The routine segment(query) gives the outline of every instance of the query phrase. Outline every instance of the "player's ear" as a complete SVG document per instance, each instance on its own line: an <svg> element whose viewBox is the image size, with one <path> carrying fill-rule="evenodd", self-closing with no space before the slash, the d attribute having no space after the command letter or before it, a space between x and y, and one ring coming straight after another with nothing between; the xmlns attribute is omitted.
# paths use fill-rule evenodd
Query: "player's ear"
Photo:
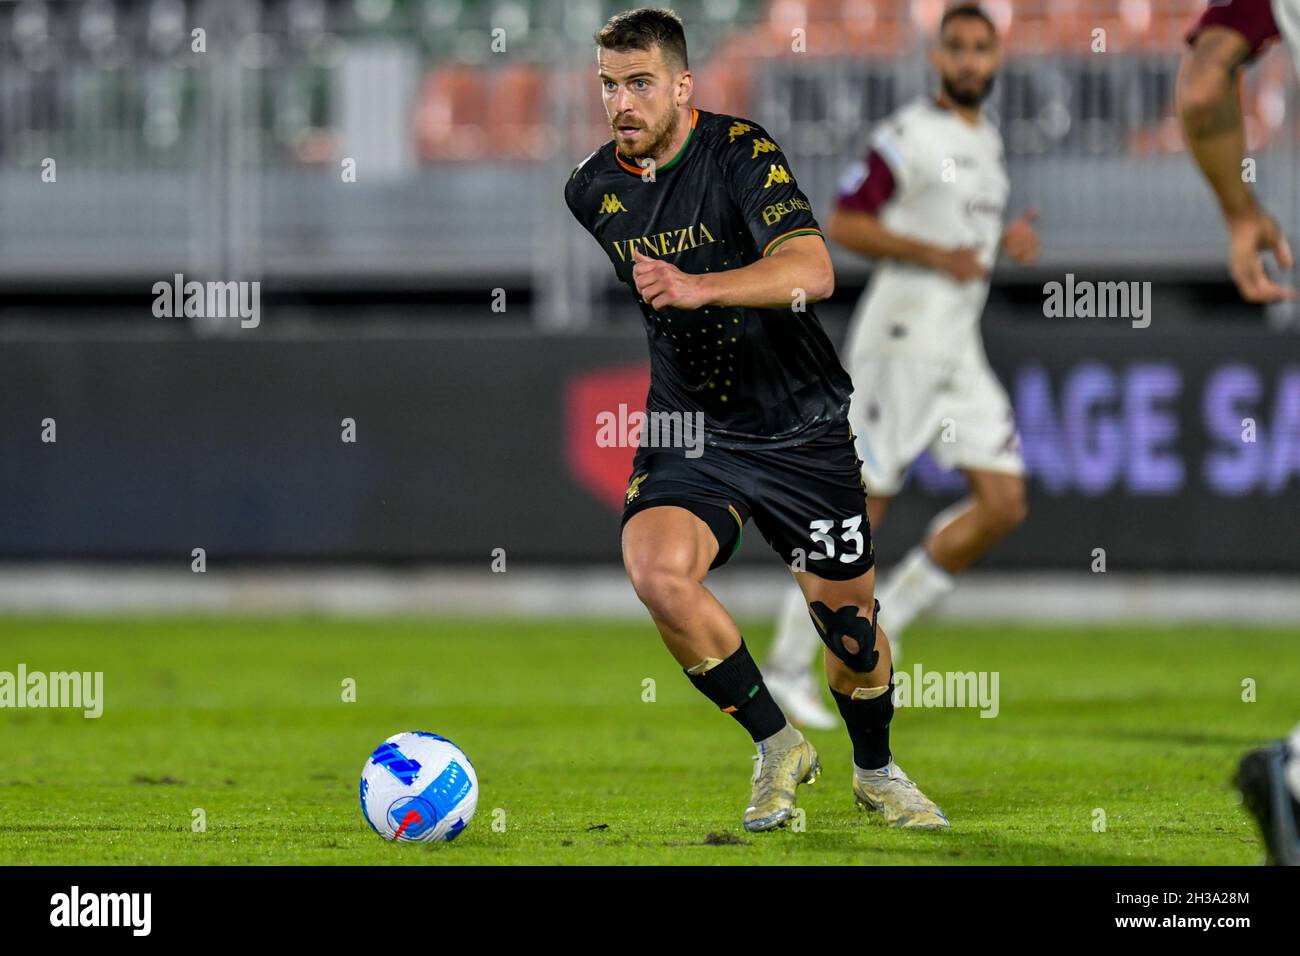
<svg viewBox="0 0 1300 956"><path fill-rule="evenodd" d="M693 75L689 69L679 71L677 79L677 93L676 104L680 106L689 102L692 97L693 91Z"/></svg>

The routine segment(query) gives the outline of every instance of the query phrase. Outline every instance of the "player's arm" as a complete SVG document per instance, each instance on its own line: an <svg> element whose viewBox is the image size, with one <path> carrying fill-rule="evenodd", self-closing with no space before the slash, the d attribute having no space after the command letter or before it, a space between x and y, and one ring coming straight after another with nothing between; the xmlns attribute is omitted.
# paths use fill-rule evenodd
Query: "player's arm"
<svg viewBox="0 0 1300 956"><path fill-rule="evenodd" d="M708 306L789 309L798 302L809 304L828 298L834 291L833 266L809 201L796 182L787 159L765 130L755 124L738 122L720 149L717 171L733 203L739 211L760 254L758 260L735 269L690 275L665 262L637 255L633 273L642 298L656 308L670 306L684 310Z"/></svg>
<svg viewBox="0 0 1300 956"><path fill-rule="evenodd" d="M836 243L866 258L895 260L942 272L961 282L982 278L987 274L974 247L945 248L891 230L884 225L879 215L886 203L893 199L899 190L903 169L894 170L879 150L873 149L864 161L851 168L842 182L836 206L827 225L826 235ZM895 164L901 166L900 149L889 147L895 158Z"/></svg>
<svg viewBox="0 0 1300 956"><path fill-rule="evenodd" d="M828 298L834 291L833 265L820 235L808 234L788 238L768 256L737 269L695 274L685 273L666 261L650 258L635 250L633 274L641 297L654 308L696 309L707 306L762 308L790 308L801 289L806 303L812 303Z"/></svg>
<svg viewBox="0 0 1300 956"><path fill-rule="evenodd" d="M1275 30L1265 0L1242 0L1233 16L1253 16L1257 19L1230 22L1224 19L1232 7L1213 7L1196 27L1177 80L1177 109L1188 148L1215 194L1229 233L1229 270L1243 297L1252 302L1266 302L1295 297L1294 291L1273 281L1267 274L1260 253L1270 250L1280 265L1288 269L1293 262L1286 239L1275 221L1261 208L1242 174L1245 145L1238 86L1240 70Z"/></svg>
<svg viewBox="0 0 1300 956"><path fill-rule="evenodd" d="M1234 29L1213 25L1200 33L1182 62L1177 81L1177 109L1189 149L1216 194L1225 218L1229 220L1250 214L1258 208L1252 192L1242 176L1242 163L1244 155L1244 132L1237 85L1238 71L1251 52L1248 40Z"/></svg>
<svg viewBox="0 0 1300 956"><path fill-rule="evenodd" d="M869 259L890 259L913 264L944 273L960 282L983 278L988 272L979 261L976 247L945 248L906 236L886 228L875 214L837 208L828 223L827 233L831 240Z"/></svg>

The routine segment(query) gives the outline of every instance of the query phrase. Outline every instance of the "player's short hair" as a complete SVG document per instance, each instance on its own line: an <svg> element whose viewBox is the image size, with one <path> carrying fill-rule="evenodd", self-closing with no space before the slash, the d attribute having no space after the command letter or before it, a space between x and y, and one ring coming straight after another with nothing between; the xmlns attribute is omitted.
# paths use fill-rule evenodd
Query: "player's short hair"
<svg viewBox="0 0 1300 956"><path fill-rule="evenodd" d="M966 18L975 19L984 23L996 38L998 34L996 26L991 18L978 3L970 2L956 4L947 8L944 12L939 24L938 34L942 35L948 24L954 20Z"/></svg>
<svg viewBox="0 0 1300 956"><path fill-rule="evenodd" d="M684 27L681 18L671 9L645 7L617 14L610 18L594 37L598 47L620 52L631 50L648 51L658 46L667 62L680 64L679 69L688 69L687 48Z"/></svg>

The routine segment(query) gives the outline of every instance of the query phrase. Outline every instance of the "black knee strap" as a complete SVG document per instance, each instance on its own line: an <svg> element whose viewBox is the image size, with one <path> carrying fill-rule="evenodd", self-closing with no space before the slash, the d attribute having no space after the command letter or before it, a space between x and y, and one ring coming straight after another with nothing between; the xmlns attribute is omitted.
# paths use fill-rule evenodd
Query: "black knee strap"
<svg viewBox="0 0 1300 956"><path fill-rule="evenodd" d="M847 605L833 612L824 602L811 602L810 614L824 644L853 671L863 673L873 671L879 662L879 652L875 650L876 634L875 622L878 618L879 602L875 601L871 620L858 616L859 606ZM854 653L848 652L843 642L844 637L854 638L858 645L858 651Z"/></svg>

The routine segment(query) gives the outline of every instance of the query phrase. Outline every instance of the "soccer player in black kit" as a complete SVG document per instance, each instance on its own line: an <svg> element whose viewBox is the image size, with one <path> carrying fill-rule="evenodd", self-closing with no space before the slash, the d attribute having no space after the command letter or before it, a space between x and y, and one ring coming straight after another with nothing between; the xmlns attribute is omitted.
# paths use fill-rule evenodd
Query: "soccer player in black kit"
<svg viewBox="0 0 1300 956"><path fill-rule="evenodd" d="M833 293L833 268L816 220L782 152L758 124L691 107L693 86L682 23L672 11L644 8L614 16L596 35L597 67L613 138L574 169L564 190L569 209L598 242L640 304L652 359L647 414L704 416L704 445L700 454L641 443L626 494L622 536L624 567L668 648L697 689L745 728L757 745L752 797L743 817L747 831L782 827L794 811L796 786L812 782L821 770L818 755L773 700L735 622L702 582L709 571L731 558L749 517L794 573L823 642L828 681L852 742L855 800L898 827L947 828L948 820L893 761L889 743L893 684L888 642L875 630L874 561L860 469L846 415L852 385L810 306Z"/></svg>

